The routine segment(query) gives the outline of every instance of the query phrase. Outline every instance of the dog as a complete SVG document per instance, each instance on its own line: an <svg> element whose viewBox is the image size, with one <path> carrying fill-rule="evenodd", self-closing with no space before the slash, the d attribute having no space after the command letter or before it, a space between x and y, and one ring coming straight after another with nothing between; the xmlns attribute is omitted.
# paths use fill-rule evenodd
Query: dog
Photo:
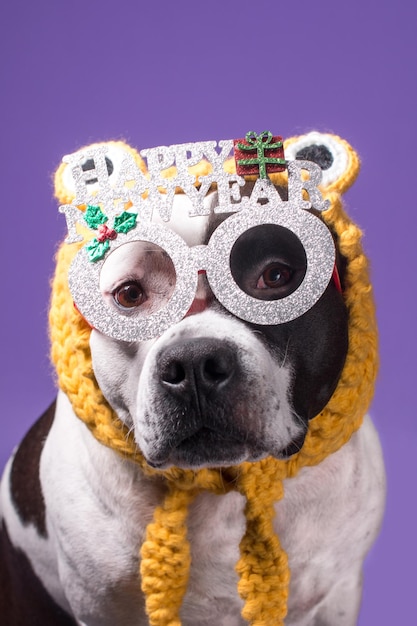
<svg viewBox="0 0 417 626"><path fill-rule="evenodd" d="M149 467L158 472L174 467L190 470L235 466L271 457L285 461L302 450L311 421L325 408L337 388L348 352L349 314L337 279L332 279L314 304L299 317L274 325L241 319L224 307L204 270L199 272L194 296L187 312L153 337L137 341L114 338L94 327L91 332L90 345L94 376L104 397L134 438ZM152 479L137 465L100 443L75 413L67 394L60 390L56 400L31 429L5 468L1 490L0 622L5 626L145 626L149 623L138 581L138 554L154 512L166 493L165 481ZM295 477L284 479L285 496L275 504L274 528L288 556L291 571L286 626L355 626L361 598L363 560L378 534L384 508L384 470L379 438L368 415L361 426L342 447L316 465L303 467ZM191 570L181 612L183 626L242 626L248 622L241 616L243 602L237 591L239 544L245 529L244 497L234 490L220 496L203 490L192 503L188 515L188 535L191 548ZM247 294L268 301L292 293L303 280L303 258L298 239L286 229L261 227L246 231L232 250L230 261L232 276ZM101 271L99 288L103 301L121 308L128 317L142 305L157 308L172 296L177 272L169 256L158 245L132 240L109 256ZM158 221L193 248L206 246L213 236L231 217L211 212L188 218L189 200L186 195L175 195L169 222ZM345 262L340 254L335 261L342 286L345 280ZM209 191L204 206L216 206L217 191Z"/></svg>

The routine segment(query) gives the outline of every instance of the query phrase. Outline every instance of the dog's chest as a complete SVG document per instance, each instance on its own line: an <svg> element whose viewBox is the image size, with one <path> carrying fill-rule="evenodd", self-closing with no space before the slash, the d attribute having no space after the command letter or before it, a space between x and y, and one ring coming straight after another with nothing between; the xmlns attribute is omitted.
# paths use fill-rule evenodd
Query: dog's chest
<svg viewBox="0 0 417 626"><path fill-rule="evenodd" d="M60 581L63 593L55 599L62 604L62 596L67 599L73 613L89 626L123 624L127 626L141 626L147 623L138 574L140 566L139 555L148 523L152 521L155 508L164 501L165 490L162 484L145 478L137 468L94 440L82 424L71 415L66 398L61 396L55 421L44 448L41 466L41 473L46 505L49 539L56 546L56 563L51 565ZM234 568L239 556L239 543L244 531L243 498L234 492L221 497L206 493L199 495L190 508L187 524L192 560L189 584L182 610L183 624L239 626L241 602L236 590L238 580ZM51 594L56 595L56 589L49 588Z"/></svg>
<svg viewBox="0 0 417 626"><path fill-rule="evenodd" d="M238 578L234 568L239 558L239 544L245 530L244 505L243 497L236 493L219 496L205 493L199 496L191 507L188 526L192 560L188 590L183 605L182 613L184 621L188 624L221 624L225 626L238 626L245 623L240 617L242 603L237 593Z"/></svg>

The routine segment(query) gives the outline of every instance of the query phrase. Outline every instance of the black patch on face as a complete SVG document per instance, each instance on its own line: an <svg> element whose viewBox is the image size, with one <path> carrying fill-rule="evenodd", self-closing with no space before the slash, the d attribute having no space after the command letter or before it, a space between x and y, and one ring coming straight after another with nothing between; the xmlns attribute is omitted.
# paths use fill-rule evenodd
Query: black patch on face
<svg viewBox="0 0 417 626"><path fill-rule="evenodd" d="M246 323L249 327L255 330L258 338L264 341L279 363L284 361L292 366L291 404L295 412L306 424L324 408L335 390L344 365L348 347L348 317L343 298L332 280L318 302L301 316L287 323L271 326ZM291 231L281 227L266 225L247 231L241 236L239 246L235 246L231 255L231 268L233 276L243 290L258 299L271 300L284 299L300 285L305 273L306 261L300 241ZM278 267L287 268L287 274L283 273L284 280L277 282L277 287L272 283L265 292L253 286L268 264ZM344 282L345 260L337 253L336 259L342 286ZM290 453L294 452L290 446Z"/></svg>
<svg viewBox="0 0 417 626"><path fill-rule="evenodd" d="M286 361L291 365L293 375L291 387L291 403L298 416L305 422L316 416L326 406L337 386L345 361L348 348L348 317L343 298L332 281L318 302L302 316L288 323L275 326L251 326L259 332L279 362Z"/></svg>
<svg viewBox="0 0 417 626"><path fill-rule="evenodd" d="M3 521L0 531L0 623L4 626L76 626L75 620L71 617L56 604L35 574L29 560L21 550L16 550L10 541L6 526Z"/></svg>
<svg viewBox="0 0 417 626"><path fill-rule="evenodd" d="M11 497L20 518L24 524L34 524L40 536L47 537L45 518L45 506L41 486L39 474L40 458L45 441L50 429L55 415L56 400L51 405L28 432L19 447L13 460L11 471Z"/></svg>

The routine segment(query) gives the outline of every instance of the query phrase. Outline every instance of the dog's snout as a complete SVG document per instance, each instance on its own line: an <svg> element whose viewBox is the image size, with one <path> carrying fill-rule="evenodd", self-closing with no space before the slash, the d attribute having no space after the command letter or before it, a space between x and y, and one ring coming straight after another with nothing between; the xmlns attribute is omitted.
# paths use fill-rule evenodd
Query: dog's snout
<svg viewBox="0 0 417 626"><path fill-rule="evenodd" d="M158 367L160 381L161 385L172 393L195 395L205 394L225 388L233 379L237 370L237 358L234 350L226 343L217 339L205 338L196 339L179 342L165 349L160 355Z"/></svg>

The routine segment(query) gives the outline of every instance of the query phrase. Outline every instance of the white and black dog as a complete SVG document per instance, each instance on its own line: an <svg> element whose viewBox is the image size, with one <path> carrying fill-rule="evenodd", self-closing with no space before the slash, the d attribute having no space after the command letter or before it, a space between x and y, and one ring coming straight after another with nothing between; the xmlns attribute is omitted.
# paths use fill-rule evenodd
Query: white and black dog
<svg viewBox="0 0 417 626"><path fill-rule="evenodd" d="M345 360L348 342L348 319L343 297L332 280L318 301L304 314L289 322L272 326L245 322L231 315L215 297L203 272L190 312L156 338L141 342L119 341L93 329L90 342L95 376L106 399L130 429L150 466L193 468L235 465L269 456L287 458L302 447L310 419L321 411L335 391ZM144 626L148 623L138 585L138 553L146 527L163 496L164 484L149 480L138 467L99 443L76 415L63 392L29 432L4 470L1 495L0 582L0 622L2 626ZM291 626L355 626L360 603L363 560L379 531L384 499L384 474L379 441L369 417L348 443L317 466L303 469L296 477L285 481L285 498L276 505L275 527L289 558L291 577L287 624ZM246 623L239 614L243 604L236 591L239 542L244 531L243 496L233 492L221 497L202 492L191 507L188 525L192 556L190 579L181 614L183 626L239 626ZM286 229L264 229L261 246L249 230L232 253L231 269L248 294L257 291L288 293L301 278L303 260L296 240ZM100 285L104 298L115 298L122 307L135 308L144 296L137 277L152 276L154 294L166 294L171 268L170 261L133 241L105 266ZM186 196L177 196L169 226L191 246L205 244L221 219L215 214L193 218L192 228L180 215ZM343 284L343 259L337 260Z"/></svg>

